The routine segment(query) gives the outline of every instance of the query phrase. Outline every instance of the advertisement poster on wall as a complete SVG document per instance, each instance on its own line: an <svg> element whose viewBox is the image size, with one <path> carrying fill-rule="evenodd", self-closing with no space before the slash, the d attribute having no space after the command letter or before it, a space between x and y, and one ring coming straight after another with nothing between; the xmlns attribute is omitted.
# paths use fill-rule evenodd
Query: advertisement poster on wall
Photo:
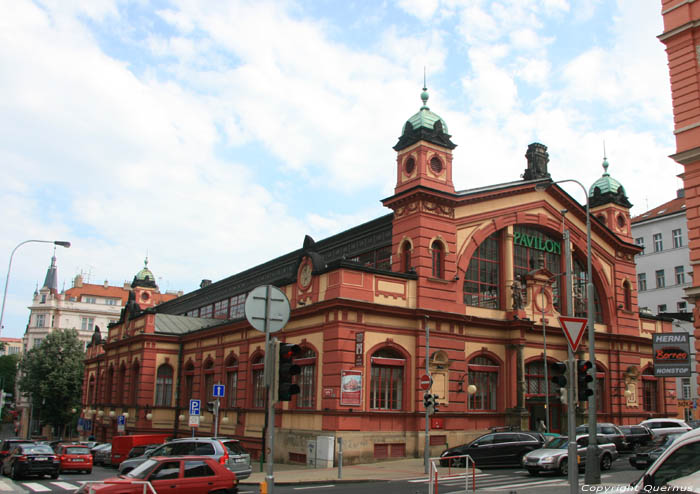
<svg viewBox="0 0 700 494"><path fill-rule="evenodd" d="M362 392L362 371L350 370L344 370L341 374L341 406L361 406Z"/></svg>

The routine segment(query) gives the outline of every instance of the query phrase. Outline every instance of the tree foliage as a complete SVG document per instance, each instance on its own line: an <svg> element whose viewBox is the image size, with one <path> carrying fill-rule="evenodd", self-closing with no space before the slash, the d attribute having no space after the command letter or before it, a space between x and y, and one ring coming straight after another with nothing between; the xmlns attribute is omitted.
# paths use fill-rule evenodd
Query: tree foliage
<svg viewBox="0 0 700 494"><path fill-rule="evenodd" d="M82 344L75 329L59 329L49 333L39 346L33 347L20 361L19 387L21 392L29 396L32 401L35 413L40 413L41 423L53 425L56 431L61 430L62 426L70 421L72 413L71 408L80 408L80 399L82 390L84 353Z"/></svg>
<svg viewBox="0 0 700 494"><path fill-rule="evenodd" d="M0 387L5 392L12 393L14 394L15 383L19 358L19 357L17 354L7 355L0 356Z"/></svg>

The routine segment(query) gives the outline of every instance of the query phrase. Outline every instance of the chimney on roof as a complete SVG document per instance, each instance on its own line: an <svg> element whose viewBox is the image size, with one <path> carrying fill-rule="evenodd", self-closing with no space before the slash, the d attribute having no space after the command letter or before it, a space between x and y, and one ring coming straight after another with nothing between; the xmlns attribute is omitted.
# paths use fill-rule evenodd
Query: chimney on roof
<svg viewBox="0 0 700 494"><path fill-rule="evenodd" d="M212 284L212 281L208 279L203 279L200 284L200 288L203 288L208 286Z"/></svg>
<svg viewBox="0 0 700 494"><path fill-rule="evenodd" d="M105 289L107 289L109 285L108 280L105 280L104 283L104 285L103 285Z"/></svg>
<svg viewBox="0 0 700 494"><path fill-rule="evenodd" d="M685 197L684 190L683 188L677 190L677 198L683 198Z"/></svg>
<svg viewBox="0 0 700 494"><path fill-rule="evenodd" d="M79 274L75 276L74 281L74 287L79 288L81 288L83 285L83 278L81 274Z"/></svg>

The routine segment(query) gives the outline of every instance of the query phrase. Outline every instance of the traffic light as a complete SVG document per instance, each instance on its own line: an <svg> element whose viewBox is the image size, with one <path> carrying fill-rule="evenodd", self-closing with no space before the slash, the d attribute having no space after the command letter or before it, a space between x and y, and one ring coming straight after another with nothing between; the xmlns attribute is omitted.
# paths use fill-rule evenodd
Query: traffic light
<svg viewBox="0 0 700 494"><path fill-rule="evenodd" d="M432 395L433 399L433 413L435 413L439 411L438 395L436 394L434 394Z"/></svg>
<svg viewBox="0 0 700 494"><path fill-rule="evenodd" d="M561 388L565 388L567 384L567 375L566 377L567 369L567 363L559 361L551 364L551 368L553 375L551 379L552 382L557 385Z"/></svg>
<svg viewBox="0 0 700 494"><path fill-rule="evenodd" d="M577 360L577 374L578 396L578 402L586 402L590 396L592 396L594 392L589 386L594 381L593 376L589 375L588 372L592 367L591 361L587 360Z"/></svg>
<svg viewBox="0 0 700 494"><path fill-rule="evenodd" d="M218 411L218 400L208 401L206 407L207 411L215 415Z"/></svg>
<svg viewBox="0 0 700 494"><path fill-rule="evenodd" d="M568 400L567 393L567 388L563 387L558 389L558 391L561 404L566 405Z"/></svg>
<svg viewBox="0 0 700 494"><path fill-rule="evenodd" d="M302 350L298 345L294 344L278 343L277 362L277 370L278 374L277 387L278 401L291 401L292 396L300 392L300 388L298 384L293 383L293 376L301 374L301 367L293 362L294 358L300 356Z"/></svg>
<svg viewBox="0 0 700 494"><path fill-rule="evenodd" d="M436 408L435 395L429 393L425 393L424 396L424 406L428 413L428 415L432 415L434 413Z"/></svg>

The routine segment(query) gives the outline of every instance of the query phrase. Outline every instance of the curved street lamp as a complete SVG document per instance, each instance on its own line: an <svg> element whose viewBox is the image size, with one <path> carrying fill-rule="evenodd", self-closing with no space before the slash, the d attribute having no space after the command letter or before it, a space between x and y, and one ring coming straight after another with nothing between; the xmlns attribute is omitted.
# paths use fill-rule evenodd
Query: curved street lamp
<svg viewBox="0 0 700 494"><path fill-rule="evenodd" d="M67 248L71 247L71 243L67 241L62 241L56 240L52 241L46 240L27 240L20 243L13 249L10 256L3 296L2 307L0 311L0 335L3 328L3 322L5 307L7 293L11 269L13 257L17 249L24 244L33 242L36 243L50 243Z"/></svg>

